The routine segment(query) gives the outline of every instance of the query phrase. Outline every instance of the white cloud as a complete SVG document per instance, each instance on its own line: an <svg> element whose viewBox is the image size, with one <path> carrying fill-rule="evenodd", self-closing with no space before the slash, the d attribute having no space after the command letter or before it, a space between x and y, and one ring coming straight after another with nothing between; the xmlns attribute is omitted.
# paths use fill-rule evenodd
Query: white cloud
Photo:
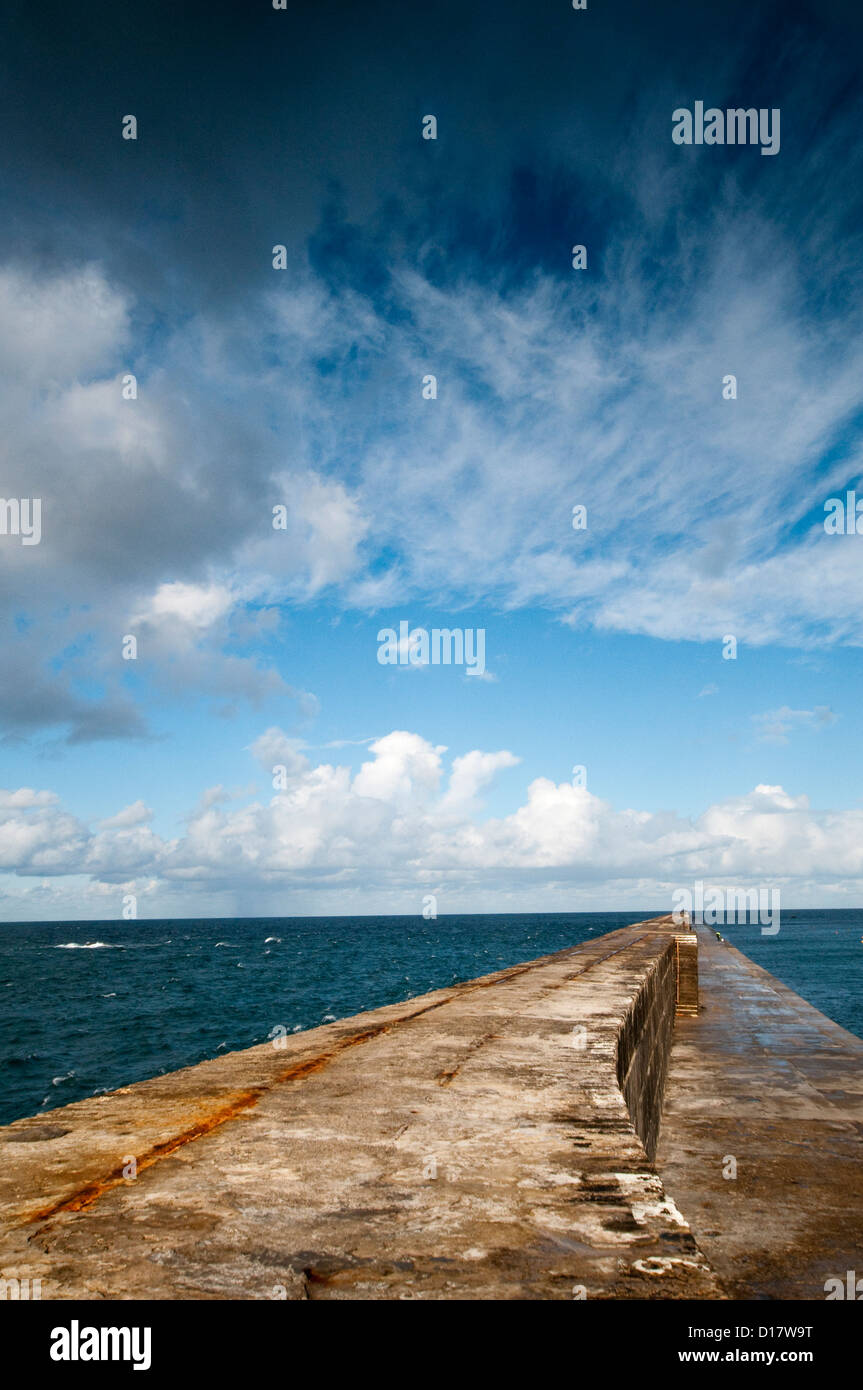
<svg viewBox="0 0 863 1390"><path fill-rule="evenodd" d="M0 366L6 387L23 382L41 395L67 386L78 374L114 365L116 349L128 338L130 299L108 284L100 267L91 264L66 273L45 276L9 266L0 267Z"/></svg>
<svg viewBox="0 0 863 1390"><path fill-rule="evenodd" d="M506 750L495 753L485 753L475 750L464 755L454 758L448 788L441 804L444 809L472 809L478 793L491 782L497 771L516 766L521 760Z"/></svg>
<svg viewBox="0 0 863 1390"><path fill-rule="evenodd" d="M164 625L174 631L179 623L194 629L206 629L229 611L233 603L232 595L226 585L172 582L160 584L147 605L132 619L133 623L147 623L155 626Z"/></svg>
<svg viewBox="0 0 863 1390"><path fill-rule="evenodd" d="M100 821L100 829L104 831L126 829L136 827L152 819L154 813L143 801L139 799L113 816Z"/></svg>
<svg viewBox="0 0 863 1390"><path fill-rule="evenodd" d="M372 760L363 764L353 783L353 790L356 795L395 804L407 803L413 797L416 801L428 799L429 794L436 792L442 775L442 754L446 751L444 746L434 747L419 735L403 731L395 731L370 744L370 750L375 756Z"/></svg>
<svg viewBox="0 0 863 1390"><path fill-rule="evenodd" d="M34 795L28 792L24 800L17 800L18 793L3 793L0 797L0 869L27 875L38 874L72 873L81 871L89 837L85 825L60 808L57 798L49 793Z"/></svg>
<svg viewBox="0 0 863 1390"><path fill-rule="evenodd" d="M370 529L359 497L340 480L324 477L311 468L290 472L284 469L275 472L262 491L259 523L236 551L235 565L241 576L238 588L242 597L278 599L289 595L296 598L311 598L330 586L355 580L361 572L360 548ZM273 507L285 507L284 526L274 527Z"/></svg>
<svg viewBox="0 0 863 1390"><path fill-rule="evenodd" d="M30 809L34 807L44 807L56 805L59 799L55 793L46 790L38 791L25 787L14 791L0 790L0 813L17 809Z"/></svg>
<svg viewBox="0 0 863 1390"><path fill-rule="evenodd" d="M287 775L296 776L306 772L309 768L309 761L301 751L304 746L303 741L289 736L279 726L271 726L250 745L250 751L266 772L271 774L276 764L285 767Z"/></svg>
<svg viewBox="0 0 863 1390"><path fill-rule="evenodd" d="M211 788L191 814L182 837L165 841L147 826L148 810L137 802L90 832L70 814L30 792L16 805L8 792L0 796L0 869L27 879L87 874L102 884L157 883L154 901L168 898L194 912L199 895L233 893L240 912L254 895L273 893L285 912L293 901L278 894L327 890L329 910L372 910L394 893L418 893L433 880L443 883L453 904L481 890L486 911L522 900L522 910L560 904L560 893L592 894L606 906L642 893L661 903L669 901L672 889L700 879L736 885L776 883L795 901L815 883L833 895L863 891L863 810L815 810L805 797L768 784L712 805L694 820L669 812L614 808L585 789L541 777L531 780L523 803L506 816L483 819L475 798L497 772L518 763L512 753L472 751L453 759L447 781L442 748L408 731L395 731L371 745L371 756L352 778L348 768L296 760L286 790L259 802ZM279 729L270 729L252 746L262 760L295 750Z"/></svg>

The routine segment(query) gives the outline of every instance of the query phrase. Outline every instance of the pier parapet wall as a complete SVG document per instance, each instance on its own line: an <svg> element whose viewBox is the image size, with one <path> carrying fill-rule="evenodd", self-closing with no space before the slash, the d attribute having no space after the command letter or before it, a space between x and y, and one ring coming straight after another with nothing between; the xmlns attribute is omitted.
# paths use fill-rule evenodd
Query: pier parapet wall
<svg viewBox="0 0 863 1390"><path fill-rule="evenodd" d="M660 1126L664 1090L676 1017L697 1015L698 1009L698 962L697 939L691 932L682 930L674 932L637 989L619 1032L617 1059L617 1078L635 1128L650 1158L654 1157ZM665 919L656 924L665 930Z"/></svg>

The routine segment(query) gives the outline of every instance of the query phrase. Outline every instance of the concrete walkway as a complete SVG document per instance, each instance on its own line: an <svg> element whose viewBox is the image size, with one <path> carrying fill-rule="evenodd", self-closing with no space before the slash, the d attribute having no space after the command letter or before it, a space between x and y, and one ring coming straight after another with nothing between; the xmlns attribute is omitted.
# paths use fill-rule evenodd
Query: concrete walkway
<svg viewBox="0 0 863 1390"><path fill-rule="evenodd" d="M840 1027L707 928L697 928L702 1007L698 1017L678 1019L665 1096L657 1164L729 1297L740 1299L823 1299L826 1279L863 1273L863 1041Z"/></svg>

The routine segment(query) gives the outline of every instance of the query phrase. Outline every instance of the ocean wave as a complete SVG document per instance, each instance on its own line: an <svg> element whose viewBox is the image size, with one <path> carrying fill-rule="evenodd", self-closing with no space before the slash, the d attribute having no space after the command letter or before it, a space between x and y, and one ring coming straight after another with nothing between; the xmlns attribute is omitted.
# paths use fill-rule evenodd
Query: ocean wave
<svg viewBox="0 0 863 1390"><path fill-rule="evenodd" d="M126 949L119 944L96 941L97 942L79 943L75 942L55 944L54 949L95 949L99 948L116 949Z"/></svg>

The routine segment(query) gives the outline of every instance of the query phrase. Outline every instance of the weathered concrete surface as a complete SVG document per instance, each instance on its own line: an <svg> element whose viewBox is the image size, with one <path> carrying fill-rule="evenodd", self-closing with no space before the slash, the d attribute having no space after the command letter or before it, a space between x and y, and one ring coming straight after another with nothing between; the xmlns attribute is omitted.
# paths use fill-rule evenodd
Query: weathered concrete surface
<svg viewBox="0 0 863 1390"><path fill-rule="evenodd" d="M0 1129L0 1271L6 1278L42 1279L42 1298L268 1298L281 1291L289 1298L566 1298L723 1297L723 1292L644 1151L655 1139L675 1003L679 934L668 919L654 919L532 963L289 1038L283 1051L268 1044ZM132 1154L138 1161L137 1179L122 1176Z"/></svg>
<svg viewBox="0 0 863 1390"><path fill-rule="evenodd" d="M698 1017L678 1020L666 1091L658 1155L659 1170L688 1219L699 1243L731 1298L824 1299L824 1281L853 1270L863 1277L863 1042L834 1023L709 930L697 928L702 1006ZM727 1159L736 1159L736 1179L722 1176L733 1169Z"/></svg>

